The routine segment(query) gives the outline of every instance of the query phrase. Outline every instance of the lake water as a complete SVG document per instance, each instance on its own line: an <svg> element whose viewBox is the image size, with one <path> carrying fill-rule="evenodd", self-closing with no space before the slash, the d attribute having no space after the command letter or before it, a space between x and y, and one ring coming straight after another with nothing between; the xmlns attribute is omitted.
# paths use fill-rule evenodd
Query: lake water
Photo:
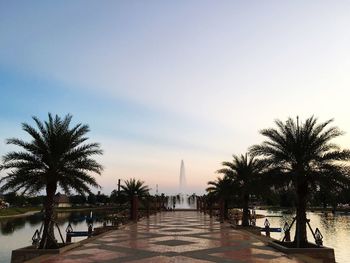
<svg viewBox="0 0 350 263"><path fill-rule="evenodd" d="M307 212L307 218L310 219L310 224L314 231L318 227L323 237L323 245L329 247L334 248L335 252L336 262L345 263L350 261L350 251L349 247L350 241L350 214L336 213L334 216L332 213L312 212ZM256 213L266 215L270 223L270 227L283 227L286 221L291 224L294 214L284 211L256 210ZM271 237L281 240L285 234L281 233L271 233ZM257 219L257 226L264 227L265 218ZM310 230L308 228L308 238L309 242L315 243L314 239ZM291 231L291 239L294 239L295 223Z"/></svg>
<svg viewBox="0 0 350 263"><path fill-rule="evenodd" d="M31 239L36 229L40 229L42 218L42 214L36 214L34 215L17 218L6 218L0 219L0 263L6 263L10 262L11 256L11 251L15 249L31 245L32 240ZM90 211L80 211L78 212L66 212L57 214L57 221L64 239L66 234L65 230L70 221L74 231L87 231L88 225L85 219L90 216ZM112 213L112 211L93 211L94 227L102 226L103 222L103 218L107 215ZM76 237L71 239L73 243L86 237ZM61 241L58 231L55 228L55 236L57 240Z"/></svg>
<svg viewBox="0 0 350 263"><path fill-rule="evenodd" d="M327 214L310 212L307 214L313 229L319 228L323 236L324 245L335 249L336 261L342 263L349 262L350 256L350 251L349 247L350 241L350 215L340 214L333 215L330 213ZM36 229L40 229L42 216L38 214L21 218L4 219L0 219L0 263L5 263L10 262L11 255L11 251L18 248L27 246L31 244L31 239ZM90 211L79 212L59 213L57 219L62 233L65 239L65 229L70 221L74 230L86 231L88 226L85 218L89 216ZM272 227L283 227L285 222L291 223L293 218L293 214L283 211L257 210L257 213L266 215ZM94 227L102 226L102 220L107 214L111 214L112 211L94 212ZM283 233L271 233L272 238L283 239ZM257 219L257 225L263 227L265 218ZM308 237L310 241L314 242L312 235L309 231ZM73 238L72 241L75 242L85 237L81 238ZM292 228L291 239L295 236ZM56 233L56 239L60 239L58 233Z"/></svg>

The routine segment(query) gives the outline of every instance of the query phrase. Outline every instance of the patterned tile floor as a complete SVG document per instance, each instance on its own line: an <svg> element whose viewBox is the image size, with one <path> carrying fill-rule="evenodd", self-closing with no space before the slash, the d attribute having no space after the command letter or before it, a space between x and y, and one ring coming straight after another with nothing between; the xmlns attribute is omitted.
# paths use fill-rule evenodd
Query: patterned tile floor
<svg viewBox="0 0 350 263"><path fill-rule="evenodd" d="M293 263L302 262L289 257L267 246L262 242L250 235L233 229L227 224L221 224L213 218L198 212L192 211L177 211L175 212L165 212L154 215L135 224L128 225L121 229L111 232L66 253L42 261L43 263L98 262L169 263L197 263L220 262L247 262L256 263L271 262L275 263L280 262Z"/></svg>

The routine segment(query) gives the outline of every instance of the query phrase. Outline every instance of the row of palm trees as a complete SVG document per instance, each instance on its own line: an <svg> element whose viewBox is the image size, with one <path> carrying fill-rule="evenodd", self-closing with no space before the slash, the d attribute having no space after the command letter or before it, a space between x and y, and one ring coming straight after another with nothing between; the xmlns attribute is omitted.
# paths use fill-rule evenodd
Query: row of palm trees
<svg viewBox="0 0 350 263"><path fill-rule="evenodd" d="M249 203L251 194L257 193L259 184L261 170L263 167L262 162L257 159L251 157L247 154L239 156L233 155L233 162L222 162L223 167L216 172L223 175L223 177L218 177L216 181L208 181L209 187L206 189L209 194L220 197L224 203L224 217L228 219L228 202L231 197L239 193L239 200L242 205L243 210L242 217L242 226L249 226Z"/></svg>
<svg viewBox="0 0 350 263"><path fill-rule="evenodd" d="M277 129L266 129L260 132L267 138L262 144L251 147L248 154L240 156L234 156L233 162L223 162L224 167L218 171L223 177L214 182L209 182L208 192L213 196L231 196L234 189L238 193L243 205L243 224L248 225L248 208L249 198L251 194L263 189L263 185L278 187L285 184L293 186L297 194L297 228L295 240L298 246L305 246L307 242L306 231L306 201L311 190L321 186L325 190L349 186L349 168L347 162L350 158L350 151L341 149L330 141L343 133L338 128L329 126L332 120L318 124L316 118L312 117L300 124L289 118L286 122L276 121ZM92 174L101 174L103 167L92 157L103 153L98 143L88 143L86 135L89 131L88 125L78 124L71 127L71 114L62 118L48 114L48 120L43 122L33 116L36 127L23 123L21 128L31 136L30 143L16 138L7 139L7 144L19 146L22 150L9 152L3 156L3 162L0 167L1 170L7 170L7 175L0 179L0 191L22 191L22 193L35 193L44 190L47 196L44 206L45 214L43 234L39 248L52 248L57 246L54 236L53 225L53 218L54 196L58 187L68 194L73 190L80 194L91 194L90 187L100 187ZM131 197L136 192L139 196L148 195L148 187L141 181L132 179L126 182L123 191Z"/></svg>
<svg viewBox="0 0 350 263"><path fill-rule="evenodd" d="M332 141L344 133L336 127L330 126L332 119L321 123L313 116L300 123L297 116L296 120L289 118L284 122L279 120L274 121L277 127L265 129L260 132L266 139L260 144L252 146L246 154L240 156L233 155L233 162L222 162L223 168L219 169L218 173L224 175L215 181L208 182L209 187L207 188L208 196L213 196L224 201L227 212L227 203L230 198L237 197L243 209L242 225L249 226L249 199L251 195L257 195L277 188L290 187L295 191L297 199L296 206L296 228L294 242L296 247L306 247L308 242L306 227L307 221L306 214L308 199L312 193L321 188L333 191L350 186L350 171L349 167L350 151L342 149Z"/></svg>

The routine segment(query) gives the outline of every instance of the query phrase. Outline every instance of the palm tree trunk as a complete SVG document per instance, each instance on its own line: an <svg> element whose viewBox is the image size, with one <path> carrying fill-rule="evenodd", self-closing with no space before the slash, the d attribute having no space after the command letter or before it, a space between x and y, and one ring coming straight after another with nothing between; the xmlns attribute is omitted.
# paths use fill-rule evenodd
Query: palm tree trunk
<svg viewBox="0 0 350 263"><path fill-rule="evenodd" d="M58 245L55 239L54 234L54 223L52 222L54 210L54 199L56 191L57 186L52 184L47 186L46 191L47 194L45 204L45 212L44 225L42 238L40 242L39 247L41 249L54 248L58 248Z"/></svg>
<svg viewBox="0 0 350 263"><path fill-rule="evenodd" d="M306 247L308 243L307 238L307 232L306 228L307 220L306 215L307 193L307 185L305 182L298 184L297 193L297 201L296 222L296 228L294 240L295 246L299 248Z"/></svg>
<svg viewBox="0 0 350 263"><path fill-rule="evenodd" d="M131 196L129 201L130 205L129 218L129 219L133 219L133 210L134 206L133 201L133 196ZM157 211L157 208L156 209Z"/></svg>
<svg viewBox="0 0 350 263"><path fill-rule="evenodd" d="M223 223L225 218L225 202L223 198L220 198L219 203L219 211L220 223Z"/></svg>
<svg viewBox="0 0 350 263"><path fill-rule="evenodd" d="M227 220L228 218L228 200L225 199L224 202L224 219Z"/></svg>
<svg viewBox="0 0 350 263"><path fill-rule="evenodd" d="M242 222L242 226L249 226L249 196L248 194L244 194L243 199L243 209Z"/></svg>

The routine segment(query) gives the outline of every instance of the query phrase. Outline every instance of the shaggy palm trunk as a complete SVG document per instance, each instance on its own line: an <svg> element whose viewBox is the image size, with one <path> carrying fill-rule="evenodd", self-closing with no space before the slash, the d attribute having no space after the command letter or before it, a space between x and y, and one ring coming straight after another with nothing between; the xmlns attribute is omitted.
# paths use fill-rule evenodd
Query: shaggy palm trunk
<svg viewBox="0 0 350 263"><path fill-rule="evenodd" d="M228 218L228 202L225 198L224 203L224 219L227 220Z"/></svg>
<svg viewBox="0 0 350 263"><path fill-rule="evenodd" d="M57 188L56 184L51 184L53 185L48 185L46 189L46 195L47 193L45 204L45 212L44 225L42 237L39 246L40 249L47 249L58 248L58 245L56 240L54 236L54 224L52 220L53 220L54 208L54 200L56 189Z"/></svg>
<svg viewBox="0 0 350 263"><path fill-rule="evenodd" d="M130 201L129 199L130 204L129 219L132 219L133 215L133 210L134 206L133 201L133 196L131 196ZM155 210L157 210L157 204L154 206L156 206Z"/></svg>
<svg viewBox="0 0 350 263"><path fill-rule="evenodd" d="M213 206L212 202L209 202L208 206L209 204L209 212L210 218L212 218L213 212Z"/></svg>
<svg viewBox="0 0 350 263"><path fill-rule="evenodd" d="M243 199L243 207L242 222L242 226L249 226L249 196L248 194L244 194Z"/></svg>
<svg viewBox="0 0 350 263"><path fill-rule="evenodd" d="M307 222L306 213L307 195L307 191L308 187L306 182L301 182L303 183L298 183L297 192L297 201L296 222L296 228L294 240L295 245L299 248L306 247L308 243L307 238L307 233L306 226Z"/></svg>
<svg viewBox="0 0 350 263"><path fill-rule="evenodd" d="M223 223L225 219L225 202L223 198L220 198L219 203L219 218L221 223Z"/></svg>

